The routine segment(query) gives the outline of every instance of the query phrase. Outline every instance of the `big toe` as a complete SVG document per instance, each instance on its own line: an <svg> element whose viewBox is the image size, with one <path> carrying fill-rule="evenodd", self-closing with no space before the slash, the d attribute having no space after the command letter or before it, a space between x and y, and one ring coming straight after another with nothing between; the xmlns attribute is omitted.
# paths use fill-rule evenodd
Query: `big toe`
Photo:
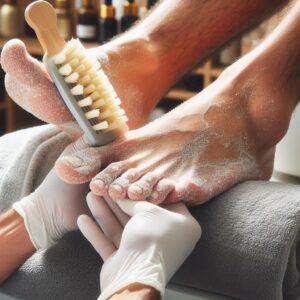
<svg viewBox="0 0 300 300"><path fill-rule="evenodd" d="M85 183L91 180L99 171L101 167L101 155L96 149L92 148L88 148L67 156L63 156L57 160L55 165L58 176L63 180L68 183L75 184L80 184Z"/></svg>

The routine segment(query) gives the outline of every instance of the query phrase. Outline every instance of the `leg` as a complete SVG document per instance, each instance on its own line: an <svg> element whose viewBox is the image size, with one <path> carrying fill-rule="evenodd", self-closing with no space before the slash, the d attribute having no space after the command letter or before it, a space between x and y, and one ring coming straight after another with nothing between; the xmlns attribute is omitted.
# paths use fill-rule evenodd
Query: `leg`
<svg viewBox="0 0 300 300"><path fill-rule="evenodd" d="M130 128L137 128L145 123L153 107L180 76L218 47L223 44L232 36L248 28L279 8L287 0L261 1L250 1L214 0L210 1L198 0L187 1L173 0L164 0L153 12L149 17L130 31L104 46L91 50L91 54L97 57L123 102L123 107L128 114ZM48 76L42 64L29 57L22 43L15 40L8 43L3 49L1 57L2 66L7 73L6 82L7 89L12 98L24 108L46 122L57 124L72 122L72 117L64 105ZM68 125L66 130L74 134ZM159 22L163 19L164 23Z"/></svg>
<svg viewBox="0 0 300 300"><path fill-rule="evenodd" d="M156 203L187 200L192 204L202 203L240 181L248 179L268 179L272 172L274 152L274 147L286 132L292 112L299 98L299 78L298 69L300 52L296 37L299 33L300 2L297 3L275 31L262 45L232 65L210 86L195 97L159 119L138 130L128 132L125 138L93 152L101 157L102 163L107 164L113 161L117 161L95 177L91 184L91 188L95 194L102 195L108 192L115 199L127 197L133 200L141 200L146 198ZM77 160L78 165L73 167L69 158L68 164L61 160L57 164L60 175L73 180L88 166L83 165ZM83 152L76 157L84 160ZM289 50L285 45L290 45Z"/></svg>

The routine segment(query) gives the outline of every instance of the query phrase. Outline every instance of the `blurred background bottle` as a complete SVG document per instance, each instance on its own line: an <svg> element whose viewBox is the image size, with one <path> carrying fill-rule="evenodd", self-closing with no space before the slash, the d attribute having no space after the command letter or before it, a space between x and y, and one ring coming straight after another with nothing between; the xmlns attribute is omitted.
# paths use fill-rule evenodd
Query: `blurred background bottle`
<svg viewBox="0 0 300 300"><path fill-rule="evenodd" d="M62 36L65 40L69 40L72 36L73 32L73 15L72 11L71 0L55 0L55 9L57 16L57 23L58 29Z"/></svg>
<svg viewBox="0 0 300 300"><path fill-rule="evenodd" d="M24 19L23 14L20 8L19 8L17 4L17 0L4 0L3 3L0 8L0 35L3 37L7 38L11 38L18 37L22 35L24 30Z"/></svg>
<svg viewBox="0 0 300 300"><path fill-rule="evenodd" d="M88 42L92 42L97 40L98 15L99 14L94 0L83 0L81 6L77 11L77 16L76 35L80 40Z"/></svg>
<svg viewBox="0 0 300 300"><path fill-rule="evenodd" d="M100 17L98 21L98 42L102 44L106 42L116 35L118 32L118 24L116 18L116 10L114 6L112 4L112 0L105 0L103 4L101 4L100 9Z"/></svg>
<svg viewBox="0 0 300 300"><path fill-rule="evenodd" d="M130 28L138 19L139 17L139 7L136 1L134 0L126 0L125 2L124 0L123 12L123 16L121 19L121 31L123 32Z"/></svg>

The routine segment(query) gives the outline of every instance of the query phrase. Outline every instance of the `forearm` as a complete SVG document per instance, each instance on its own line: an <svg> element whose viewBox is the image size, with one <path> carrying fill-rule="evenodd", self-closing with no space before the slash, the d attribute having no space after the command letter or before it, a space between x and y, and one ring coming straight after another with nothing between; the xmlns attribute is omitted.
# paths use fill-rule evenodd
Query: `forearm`
<svg viewBox="0 0 300 300"><path fill-rule="evenodd" d="M133 300L137 299L146 300L159 300L160 298L160 294L157 290L152 287L137 283L130 285L123 289L119 291L109 298L109 300Z"/></svg>
<svg viewBox="0 0 300 300"><path fill-rule="evenodd" d="M4 281L28 258L36 251L29 237L24 224L22 217L17 214L12 208L10 210L0 216L0 284Z"/></svg>

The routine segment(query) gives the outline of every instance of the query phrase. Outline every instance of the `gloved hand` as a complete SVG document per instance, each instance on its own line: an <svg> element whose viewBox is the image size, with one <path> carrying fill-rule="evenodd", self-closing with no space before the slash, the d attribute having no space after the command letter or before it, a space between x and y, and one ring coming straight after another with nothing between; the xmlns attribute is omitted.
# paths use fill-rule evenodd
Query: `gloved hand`
<svg viewBox="0 0 300 300"><path fill-rule="evenodd" d="M23 217L25 226L32 242L36 249L45 249L53 244L67 232L77 229L77 223L76 223L78 216L84 213L90 213L86 204L86 195L88 192L88 184L74 185L67 184L57 177L54 169L52 169L42 183L32 194L13 204L13 209L15 210Z"/></svg>
<svg viewBox="0 0 300 300"><path fill-rule="evenodd" d="M166 284L172 276L192 251L200 237L201 233L201 229L198 223L189 212L184 204L179 203L163 208L145 201L137 202L126 200L116 201L120 207L124 212L132 217L125 226L122 234L122 227L115 217L110 213L106 203L103 198L89 194L88 199L88 204L92 213L100 226L102 231L99 228L91 218L83 215L78 218L78 225L83 234L91 243L102 258L105 261L100 274L100 284L102 293L99 298L101 300L107 299L112 295L123 288L133 283L140 283L154 288L161 293L162 298L163 297ZM103 211L106 211L106 218L103 218Z"/></svg>

